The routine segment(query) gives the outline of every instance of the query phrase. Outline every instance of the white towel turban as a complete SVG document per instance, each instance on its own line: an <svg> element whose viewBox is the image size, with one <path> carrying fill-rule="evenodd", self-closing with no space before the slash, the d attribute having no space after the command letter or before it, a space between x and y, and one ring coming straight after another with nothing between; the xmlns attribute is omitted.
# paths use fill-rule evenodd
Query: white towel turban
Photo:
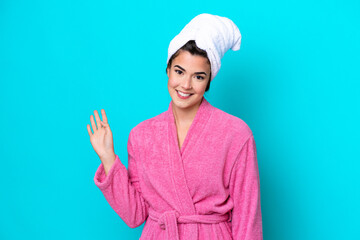
<svg viewBox="0 0 360 240"><path fill-rule="evenodd" d="M217 74L221 65L221 59L230 48L234 51L240 50L241 39L241 35L237 26L228 18L210 14L204 13L192 19L181 31L181 32L172 39L169 45L167 63L173 54L190 40L195 40L197 47L206 51L211 65L211 77L210 82Z"/></svg>

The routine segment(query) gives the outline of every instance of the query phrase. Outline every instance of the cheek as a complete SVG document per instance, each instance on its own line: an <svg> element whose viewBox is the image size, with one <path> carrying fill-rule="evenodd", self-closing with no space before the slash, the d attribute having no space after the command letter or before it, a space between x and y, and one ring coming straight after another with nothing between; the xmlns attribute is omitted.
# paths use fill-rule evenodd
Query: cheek
<svg viewBox="0 0 360 240"><path fill-rule="evenodd" d="M202 82L194 85L194 90L195 88L197 92L204 92L206 90L207 82Z"/></svg>
<svg viewBox="0 0 360 240"><path fill-rule="evenodd" d="M168 80L168 86L170 87L174 87L178 86L178 82L176 78L175 78L170 75L169 79Z"/></svg>

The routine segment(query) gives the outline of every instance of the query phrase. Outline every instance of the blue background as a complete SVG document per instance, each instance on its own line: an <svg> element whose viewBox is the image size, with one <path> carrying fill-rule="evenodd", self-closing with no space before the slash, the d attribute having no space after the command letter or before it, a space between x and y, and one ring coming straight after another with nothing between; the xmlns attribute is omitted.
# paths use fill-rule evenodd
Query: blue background
<svg viewBox="0 0 360 240"><path fill-rule="evenodd" d="M166 111L171 99L167 90L166 61L169 42L192 18L201 13L209 13L228 17L236 23L243 35L240 51L228 51L222 60L222 67L205 96L211 104L244 120L253 131L257 146L260 176L264 239L270 240L337 239L359 239L360 232L359 213L359 92L359 56L360 2L355 0L319 1L264 1L135 1L33 1L1 0L0 5L0 70L1 146L0 239L139 239L144 225L134 229L128 227L111 208L92 180L100 161L91 145L86 127L94 110L106 110L114 137L115 152L127 167L127 141L130 130L140 122Z"/></svg>

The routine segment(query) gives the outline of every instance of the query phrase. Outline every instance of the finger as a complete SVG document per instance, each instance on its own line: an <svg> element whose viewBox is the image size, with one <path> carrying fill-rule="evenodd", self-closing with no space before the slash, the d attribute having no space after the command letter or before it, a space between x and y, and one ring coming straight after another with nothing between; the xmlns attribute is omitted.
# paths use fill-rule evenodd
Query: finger
<svg viewBox="0 0 360 240"><path fill-rule="evenodd" d="M100 120L101 122L101 120L97 110L94 111L96 122L96 124L98 128L101 128Z"/></svg>
<svg viewBox="0 0 360 240"><path fill-rule="evenodd" d="M101 109L102 117L104 123L108 123L108 120L104 109Z"/></svg>
<svg viewBox="0 0 360 240"><path fill-rule="evenodd" d="M87 129L89 136L92 136L93 132L92 134L90 126L91 125L87 124Z"/></svg>
<svg viewBox="0 0 360 240"><path fill-rule="evenodd" d="M96 127L93 115L91 115L90 118L92 128L94 133L97 131L97 127Z"/></svg>

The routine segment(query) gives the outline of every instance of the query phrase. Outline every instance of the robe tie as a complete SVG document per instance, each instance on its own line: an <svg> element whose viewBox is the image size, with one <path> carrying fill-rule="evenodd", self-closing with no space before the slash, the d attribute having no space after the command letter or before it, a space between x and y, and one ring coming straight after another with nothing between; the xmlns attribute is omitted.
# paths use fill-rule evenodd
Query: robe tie
<svg viewBox="0 0 360 240"><path fill-rule="evenodd" d="M158 223L162 229L167 231L167 239L172 240L179 240L179 236L177 223L205 223L210 224L222 222L226 221L230 221L231 214L227 213L222 215L214 215L216 214L208 215L181 215L175 210L169 210L162 213L157 212L150 208L149 211L149 217L154 220L158 222Z"/></svg>

